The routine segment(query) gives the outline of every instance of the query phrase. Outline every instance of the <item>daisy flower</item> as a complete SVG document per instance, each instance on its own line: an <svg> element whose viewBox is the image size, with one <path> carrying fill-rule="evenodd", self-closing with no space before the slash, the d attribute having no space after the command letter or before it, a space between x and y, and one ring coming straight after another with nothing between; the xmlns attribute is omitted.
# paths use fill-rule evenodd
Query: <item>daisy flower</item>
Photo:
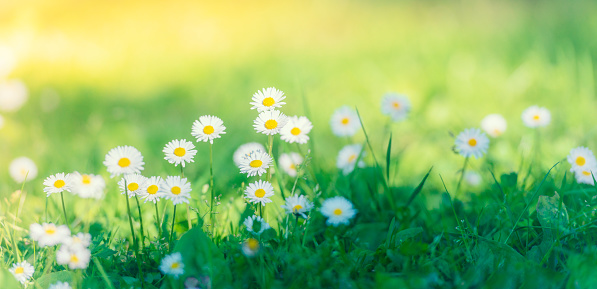
<svg viewBox="0 0 597 289"><path fill-rule="evenodd" d="M139 195L147 189L146 186L147 178L139 174L128 174L121 179L118 184L121 191L121 194L125 194L125 192L128 192L128 197L131 198L137 195ZM126 188L124 187L126 183Z"/></svg>
<svg viewBox="0 0 597 289"><path fill-rule="evenodd" d="M91 243L92 237L89 233L85 233L81 232L77 234L67 238L63 241L63 244L69 246L80 246L84 248L88 248Z"/></svg>
<svg viewBox="0 0 597 289"><path fill-rule="evenodd" d="M165 180L160 183L158 192L164 195L168 199L172 201L174 205L184 203L188 204L191 197L190 193L192 190L191 185L186 178L182 178L179 176L168 176Z"/></svg>
<svg viewBox="0 0 597 289"><path fill-rule="evenodd" d="M303 116L300 117L296 116L288 117L288 123L280 130L281 139L289 143L296 143L303 144L307 143L309 139L308 135L313 127L312 123L310 122L308 118Z"/></svg>
<svg viewBox="0 0 597 289"><path fill-rule="evenodd" d="M254 151L258 151L266 152L266 151L265 147L261 144L256 142L251 142L242 145L238 147L238 149L234 152L233 156L233 160L236 166L239 167L243 159L248 155Z"/></svg>
<svg viewBox="0 0 597 289"><path fill-rule="evenodd" d="M256 235L260 235L261 234L266 230L270 228L270 225L266 222L261 217L254 215L249 217L242 223L246 226L246 227L248 231Z"/></svg>
<svg viewBox="0 0 597 289"><path fill-rule="evenodd" d="M14 159L11 163L9 167L9 172L11 177L18 183L22 183L26 181L29 181L33 179L37 176L38 172L37 166L35 164L32 160L26 157L21 157Z"/></svg>
<svg viewBox="0 0 597 289"><path fill-rule="evenodd" d="M64 282L58 281L58 282L53 284L48 287L48 289L72 289L72 287L68 284L70 283Z"/></svg>
<svg viewBox="0 0 597 289"><path fill-rule="evenodd" d="M568 162L572 165L571 171L573 172L578 170L582 170L597 165L597 162L593 153L591 150L585 147L579 147L572 149L567 157Z"/></svg>
<svg viewBox="0 0 597 289"><path fill-rule="evenodd" d="M295 152L294 152L286 154L286 153L280 155L279 160L278 158L279 164L282 168L288 175L292 177L296 177L297 175L297 166L301 165L303 162L303 157L299 154Z"/></svg>
<svg viewBox="0 0 597 289"><path fill-rule="evenodd" d="M65 191L71 191L72 183L70 174L60 173L47 177L42 184L46 187L42 190L46 193L48 198L52 194L59 193Z"/></svg>
<svg viewBox="0 0 597 289"><path fill-rule="evenodd" d="M507 127L507 123L505 119L502 115L498 114L488 114L481 122L481 128L490 136L495 138L501 135L506 131Z"/></svg>
<svg viewBox="0 0 597 289"><path fill-rule="evenodd" d="M362 159L367 154L363 149L362 145L358 144L353 144L351 145L347 145L342 148L339 153L337 159L337 168L342 170L344 175L347 175L353 171L355 167L355 165L360 153L361 155L361 159L358 164L358 167L365 167L365 163Z"/></svg>
<svg viewBox="0 0 597 289"><path fill-rule="evenodd" d="M78 172L73 172L71 176L72 187L71 192L76 195L82 198L91 198L100 199L104 194L106 184L102 176L90 174L82 174Z"/></svg>
<svg viewBox="0 0 597 289"><path fill-rule="evenodd" d="M549 110L543 107L536 106L532 106L523 111L521 116L524 123L527 127L533 128L546 126L550 123L551 119L551 115Z"/></svg>
<svg viewBox="0 0 597 289"><path fill-rule="evenodd" d="M265 181L259 180L255 182L248 185L245 191L245 197L249 203L259 203L264 205L273 201L269 198L274 195L274 189L271 183Z"/></svg>
<svg viewBox="0 0 597 289"><path fill-rule="evenodd" d="M55 226L57 225L51 223L47 223L39 224L35 223L30 225L29 229L29 233L32 240L37 242L40 247L53 246L63 242L70 237L71 233L66 225Z"/></svg>
<svg viewBox="0 0 597 289"><path fill-rule="evenodd" d="M473 186L477 186L481 184L482 180L482 179L481 175L476 172L471 171L467 171L466 173L465 171L464 179L469 185Z"/></svg>
<svg viewBox="0 0 597 289"><path fill-rule="evenodd" d="M184 274L184 264L182 260L182 256L180 252L176 252L165 256L162 260L159 268L162 273L166 275L173 276L177 280L180 275Z"/></svg>
<svg viewBox="0 0 597 289"><path fill-rule="evenodd" d="M164 147L163 151L166 155L165 158L170 164L174 164L177 167L180 163L184 168L186 163L194 162L193 158L197 152L193 143L186 141L186 139L181 140L174 140L170 142Z"/></svg>
<svg viewBox="0 0 597 289"><path fill-rule="evenodd" d="M574 172L577 182L577 183L582 184L594 185L593 175L597 180L597 166L593 165L592 167L586 167L582 169L575 170Z"/></svg>
<svg viewBox="0 0 597 289"><path fill-rule="evenodd" d="M358 132L361 127L359 121L356 111L348 106L342 106L335 111L332 116L330 122L331 127L334 134L339 137L348 137L352 136Z"/></svg>
<svg viewBox="0 0 597 289"><path fill-rule="evenodd" d="M272 110L266 111L260 113L258 117L254 121L254 127L257 132L268 135L274 135L279 133L282 128L286 125L288 121L288 117L280 111L276 110Z"/></svg>
<svg viewBox="0 0 597 289"><path fill-rule="evenodd" d="M306 213L310 211L313 207L313 203L308 200L304 195L294 195L287 198L285 205L280 206L285 209L287 214L294 214L302 217L306 219L307 218Z"/></svg>
<svg viewBox="0 0 597 289"><path fill-rule="evenodd" d="M353 207L352 203L345 198L340 196L327 199L322 203L320 210L323 215L328 218L326 224L328 225L337 226L341 224L349 224L351 219L354 217L357 212Z"/></svg>
<svg viewBox="0 0 597 289"><path fill-rule="evenodd" d="M274 109L282 107L286 103L281 101L286 98L283 92L273 87L268 87L270 88L265 88L260 91L254 92L252 99L254 101L249 104L253 105L250 109L257 109L260 113L264 111L274 110Z"/></svg>
<svg viewBox="0 0 597 289"><path fill-rule="evenodd" d="M476 158L480 158L486 153L489 146L489 140L485 134L480 129L474 128L469 128L471 129L466 129L457 136L455 142L455 148L458 153L464 157L468 157L472 156Z"/></svg>
<svg viewBox="0 0 597 289"><path fill-rule="evenodd" d="M18 80L10 80L6 81L0 81L0 111L11 112L16 111L22 107L26 102L28 98L28 91L26 85L22 82Z"/></svg>
<svg viewBox="0 0 597 289"><path fill-rule="evenodd" d="M62 245L56 254L56 262L61 265L67 265L71 270L78 269L85 269L88 267L91 255L90 250L81 246L74 246Z"/></svg>
<svg viewBox="0 0 597 289"><path fill-rule="evenodd" d="M34 267L26 261L21 261L23 262L13 264L13 265L9 270L14 276L21 284L25 284L31 278L35 271Z"/></svg>
<svg viewBox="0 0 597 289"><path fill-rule="evenodd" d="M383 96L381 103L381 112L385 115L390 116L393 121L397 122L405 119L408 115L411 109L411 104L409 100L405 95L394 93L388 93Z"/></svg>
<svg viewBox="0 0 597 289"><path fill-rule="evenodd" d="M226 134L225 130L226 128L223 124L222 120L216 116L206 115L201 117L193 123L192 130L192 136L196 137L197 141L207 142L209 141L212 145L215 138L220 138L222 134Z"/></svg>
<svg viewBox="0 0 597 289"><path fill-rule="evenodd" d="M162 178L158 176L153 176L145 180L146 181L145 185L146 189L144 191L140 191L139 194L145 201L145 202L149 201L155 203L160 199L165 196L164 193L159 191L160 184L164 181L163 180Z"/></svg>
<svg viewBox="0 0 597 289"><path fill-rule="evenodd" d="M259 251L260 247L260 245L259 241L253 238L248 238L243 244L242 248L243 254L248 257L252 257L256 255Z"/></svg>
<svg viewBox="0 0 597 289"><path fill-rule="evenodd" d="M112 178L119 175L125 174L132 174L136 173L139 174L144 168L143 156L137 149L131 146L120 146L113 149L108 152L103 163L107 168L107 170L111 175Z"/></svg>
<svg viewBox="0 0 597 289"><path fill-rule="evenodd" d="M272 157L264 151L254 151L241 160L240 167L240 173L246 173L248 177L259 175L260 176L267 172L267 170L273 161Z"/></svg>

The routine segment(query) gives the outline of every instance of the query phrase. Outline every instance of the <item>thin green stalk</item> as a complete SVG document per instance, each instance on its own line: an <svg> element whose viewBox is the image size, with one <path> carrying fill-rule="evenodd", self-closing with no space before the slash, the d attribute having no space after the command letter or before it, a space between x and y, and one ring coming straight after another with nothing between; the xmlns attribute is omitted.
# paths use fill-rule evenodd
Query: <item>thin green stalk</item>
<svg viewBox="0 0 597 289"><path fill-rule="evenodd" d="M62 205L64 215L65 223L69 228L70 230L70 225L68 221L66 212L65 205L64 201L63 192L60 192Z"/></svg>
<svg viewBox="0 0 597 289"><path fill-rule="evenodd" d="M158 206L157 201L153 204L155 205L156 221L158 229L158 240L161 239L162 235L161 227L161 220L159 214Z"/></svg>
<svg viewBox="0 0 597 289"><path fill-rule="evenodd" d="M215 192L214 183L213 162L213 145L210 141L209 149L210 147L210 187L211 191L210 212L210 220L211 224L212 238L215 237L215 214L214 210Z"/></svg>
<svg viewBox="0 0 597 289"><path fill-rule="evenodd" d="M139 218L140 220L141 239L140 245L141 247L141 252L144 252L144 231L143 224L142 213L139 201L137 196L135 196L136 202L137 202Z"/></svg>
<svg viewBox="0 0 597 289"><path fill-rule="evenodd" d="M457 184L455 195L456 199L459 196L460 192L460 188L466 171L466 167L468 163L469 157L465 157L465 158L461 172L461 174L459 180Z"/></svg>
<svg viewBox="0 0 597 289"><path fill-rule="evenodd" d="M272 159L274 159L273 154L272 156L273 146L274 135L269 135L268 138L268 153ZM267 178L266 179L267 182L271 182L271 172L273 165L268 168Z"/></svg>
<svg viewBox="0 0 597 289"><path fill-rule="evenodd" d="M177 205L174 205L173 215L170 234L169 240L169 244L171 245L173 236L174 234L174 227L176 215L176 209Z"/></svg>
<svg viewBox="0 0 597 289"><path fill-rule="evenodd" d="M190 215L191 208L190 210L190 204L187 204L187 208L186 208L188 227L189 231L192 227L192 223ZM184 168L181 164L180 170L181 168L181 178L184 178Z"/></svg>
<svg viewBox="0 0 597 289"><path fill-rule="evenodd" d="M128 192L128 187L126 179L124 185L125 189L125 193L124 195L126 200L128 216L129 216L129 222L131 230L131 235L132 235L135 253L135 258L137 262L142 288L144 288L144 277L141 265L141 261L140 259L138 243L136 238L135 237L134 229L132 220L132 216L130 208Z"/></svg>

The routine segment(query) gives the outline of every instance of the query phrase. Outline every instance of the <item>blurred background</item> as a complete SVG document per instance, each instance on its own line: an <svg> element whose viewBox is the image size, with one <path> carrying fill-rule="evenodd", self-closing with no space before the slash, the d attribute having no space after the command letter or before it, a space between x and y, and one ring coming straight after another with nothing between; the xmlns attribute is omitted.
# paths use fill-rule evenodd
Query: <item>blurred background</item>
<svg viewBox="0 0 597 289"><path fill-rule="evenodd" d="M484 115L501 112L509 123L504 136L492 140L489 157L471 162L472 168L488 176L485 166L491 163L500 173L517 170L531 146L535 131L523 126L519 114L530 105L544 106L552 112L552 125L540 130L545 170L565 156L571 148L582 145L596 150L596 114L597 2L593 1L265 1L144 1L4 0L0 2L0 100L0 181L0 190L4 196L21 187L7 174L10 161L24 155L35 161L40 172L27 186L32 194L42 196L42 179L57 172L76 170L108 176L101 162L109 149L119 145L134 145L145 155L146 175L179 173L163 159L162 148L170 139L191 138L191 125L200 115L211 114L221 117L228 128L223 138L214 142L217 182L221 192L236 192L229 185L239 186L244 179L232 163L232 154L238 145L251 141L266 142L266 136L256 134L251 125L258 113L250 110L251 95L261 88L273 86L285 92L287 99L282 111L289 115L309 115L315 127L312 133L314 156L321 167L334 172L337 152L350 141L332 136L329 117L341 105L358 106L379 159L383 159L388 137L383 134L387 118L379 113L382 94L392 91L408 95L414 107L408 120L392 125L395 152L402 151L395 175L397 185L415 185L430 167L452 179L462 164L462 158L452 153L453 134L469 127L478 127ZM208 146L199 143L196 163L187 169L197 189L206 182L209 172ZM362 142L365 136L360 132L352 141ZM116 181L110 180L109 189L114 190Z"/></svg>

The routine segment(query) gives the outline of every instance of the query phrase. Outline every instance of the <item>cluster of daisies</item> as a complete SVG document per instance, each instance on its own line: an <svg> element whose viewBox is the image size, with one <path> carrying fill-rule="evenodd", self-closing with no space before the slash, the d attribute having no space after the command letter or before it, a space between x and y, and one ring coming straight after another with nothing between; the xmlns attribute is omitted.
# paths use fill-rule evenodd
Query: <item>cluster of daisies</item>
<svg viewBox="0 0 597 289"><path fill-rule="evenodd" d="M572 149L567 157L568 162L572 165L570 171L574 174L576 179L578 183L591 185L595 185L595 179L597 172L597 161L592 151L585 147L579 147Z"/></svg>

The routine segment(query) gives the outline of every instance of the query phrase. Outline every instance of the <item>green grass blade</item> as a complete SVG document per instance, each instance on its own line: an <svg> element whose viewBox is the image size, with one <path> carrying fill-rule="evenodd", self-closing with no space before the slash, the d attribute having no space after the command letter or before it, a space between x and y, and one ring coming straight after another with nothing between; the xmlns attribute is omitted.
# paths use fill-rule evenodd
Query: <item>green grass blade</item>
<svg viewBox="0 0 597 289"><path fill-rule="evenodd" d="M413 202L416 197L421 191L423 187L433 168L432 166L422 180L412 193L406 204L406 208L407 207Z"/></svg>
<svg viewBox="0 0 597 289"><path fill-rule="evenodd" d="M391 154L392 138L392 133L390 133L390 136L387 149L386 158L386 178L390 183L390 171L391 161L390 163L391 158Z"/></svg>

